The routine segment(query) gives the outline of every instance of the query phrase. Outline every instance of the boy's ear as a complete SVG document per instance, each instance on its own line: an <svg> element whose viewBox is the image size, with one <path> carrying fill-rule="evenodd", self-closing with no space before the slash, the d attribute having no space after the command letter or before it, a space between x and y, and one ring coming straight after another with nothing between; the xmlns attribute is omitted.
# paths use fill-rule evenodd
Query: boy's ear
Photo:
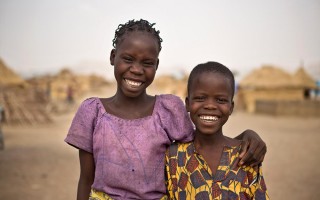
<svg viewBox="0 0 320 200"><path fill-rule="evenodd" d="M191 112L189 110L189 100L187 96L185 99L185 105L187 112Z"/></svg>
<svg viewBox="0 0 320 200"><path fill-rule="evenodd" d="M113 66L114 65L115 53L116 50L114 49L112 49L110 53L110 64Z"/></svg>
<svg viewBox="0 0 320 200"><path fill-rule="evenodd" d="M231 115L233 111L234 107L234 102L233 100L229 111L229 115Z"/></svg>

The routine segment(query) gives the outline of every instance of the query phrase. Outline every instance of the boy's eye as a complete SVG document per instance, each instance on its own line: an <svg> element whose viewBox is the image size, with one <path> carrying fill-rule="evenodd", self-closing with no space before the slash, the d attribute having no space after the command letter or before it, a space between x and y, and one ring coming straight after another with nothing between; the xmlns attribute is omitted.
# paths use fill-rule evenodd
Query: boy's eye
<svg viewBox="0 0 320 200"><path fill-rule="evenodd" d="M196 101L204 101L206 97L204 96L195 96L193 99Z"/></svg>
<svg viewBox="0 0 320 200"><path fill-rule="evenodd" d="M217 102L220 103L228 103L228 99L224 98L217 98Z"/></svg>
<svg viewBox="0 0 320 200"><path fill-rule="evenodd" d="M148 62L143 62L143 66L150 67L154 67L155 66L154 62L149 61L151 62L146 61Z"/></svg>

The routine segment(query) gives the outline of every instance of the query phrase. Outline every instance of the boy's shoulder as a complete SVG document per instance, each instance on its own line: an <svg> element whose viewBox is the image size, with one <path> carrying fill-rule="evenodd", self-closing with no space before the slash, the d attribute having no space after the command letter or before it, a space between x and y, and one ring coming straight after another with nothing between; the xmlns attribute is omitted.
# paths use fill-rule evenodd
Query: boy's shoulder
<svg viewBox="0 0 320 200"><path fill-rule="evenodd" d="M167 153L169 157L176 157L180 155L178 154L182 154L186 153L190 155L194 151L194 147L193 142L181 143L183 142L173 142L169 147Z"/></svg>
<svg viewBox="0 0 320 200"><path fill-rule="evenodd" d="M227 145L226 143L226 145L231 146L240 146L242 142L242 141L237 139L228 137L229 136L224 136L226 140Z"/></svg>

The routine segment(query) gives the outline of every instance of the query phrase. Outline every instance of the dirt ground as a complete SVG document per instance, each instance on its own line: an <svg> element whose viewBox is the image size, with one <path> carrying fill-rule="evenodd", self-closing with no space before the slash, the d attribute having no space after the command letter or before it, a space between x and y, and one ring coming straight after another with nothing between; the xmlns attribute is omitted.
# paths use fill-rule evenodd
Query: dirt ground
<svg viewBox="0 0 320 200"><path fill-rule="evenodd" d="M62 115L55 117L55 122L51 124L34 126L30 127L24 126L13 127L7 126L3 127L5 142L5 150L0 151L0 199L12 200L21 199L29 200L34 199L50 200L75 199L77 183L79 172L78 155L76 150L63 142L72 119L74 113ZM226 135L234 136L240 133L247 128L255 130L264 140L267 144L268 150L263 166L264 175L271 199L278 200L319 199L320 191L318 188L320 185L320 169L318 166L320 160L319 156L320 150L319 144L320 140L320 118L283 117L279 117L260 115L255 115L239 112L235 112L227 123L224 131Z"/></svg>

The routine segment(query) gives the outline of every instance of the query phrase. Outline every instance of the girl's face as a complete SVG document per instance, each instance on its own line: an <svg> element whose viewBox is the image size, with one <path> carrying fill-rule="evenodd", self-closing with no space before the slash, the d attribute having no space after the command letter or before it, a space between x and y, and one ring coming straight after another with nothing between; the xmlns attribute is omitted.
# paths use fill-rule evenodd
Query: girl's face
<svg viewBox="0 0 320 200"><path fill-rule="evenodd" d="M146 88L153 82L155 75L159 62L158 58L159 52L159 47L156 39L152 34L138 31L136 31L131 33L127 33L123 36L122 40L118 43L116 49L111 50L110 61L113 66L114 64L114 75L116 79L118 87L118 92L122 92L125 96L130 97L137 97L143 94L146 94Z"/></svg>
<svg viewBox="0 0 320 200"><path fill-rule="evenodd" d="M203 134L211 134L222 133L222 127L227 121L229 116L233 110L233 106L231 81L219 73L210 72L206 73L202 73L195 77L192 83L190 88L188 97L186 99L186 107L188 112L190 112L190 116L192 120L196 127L196 132Z"/></svg>

